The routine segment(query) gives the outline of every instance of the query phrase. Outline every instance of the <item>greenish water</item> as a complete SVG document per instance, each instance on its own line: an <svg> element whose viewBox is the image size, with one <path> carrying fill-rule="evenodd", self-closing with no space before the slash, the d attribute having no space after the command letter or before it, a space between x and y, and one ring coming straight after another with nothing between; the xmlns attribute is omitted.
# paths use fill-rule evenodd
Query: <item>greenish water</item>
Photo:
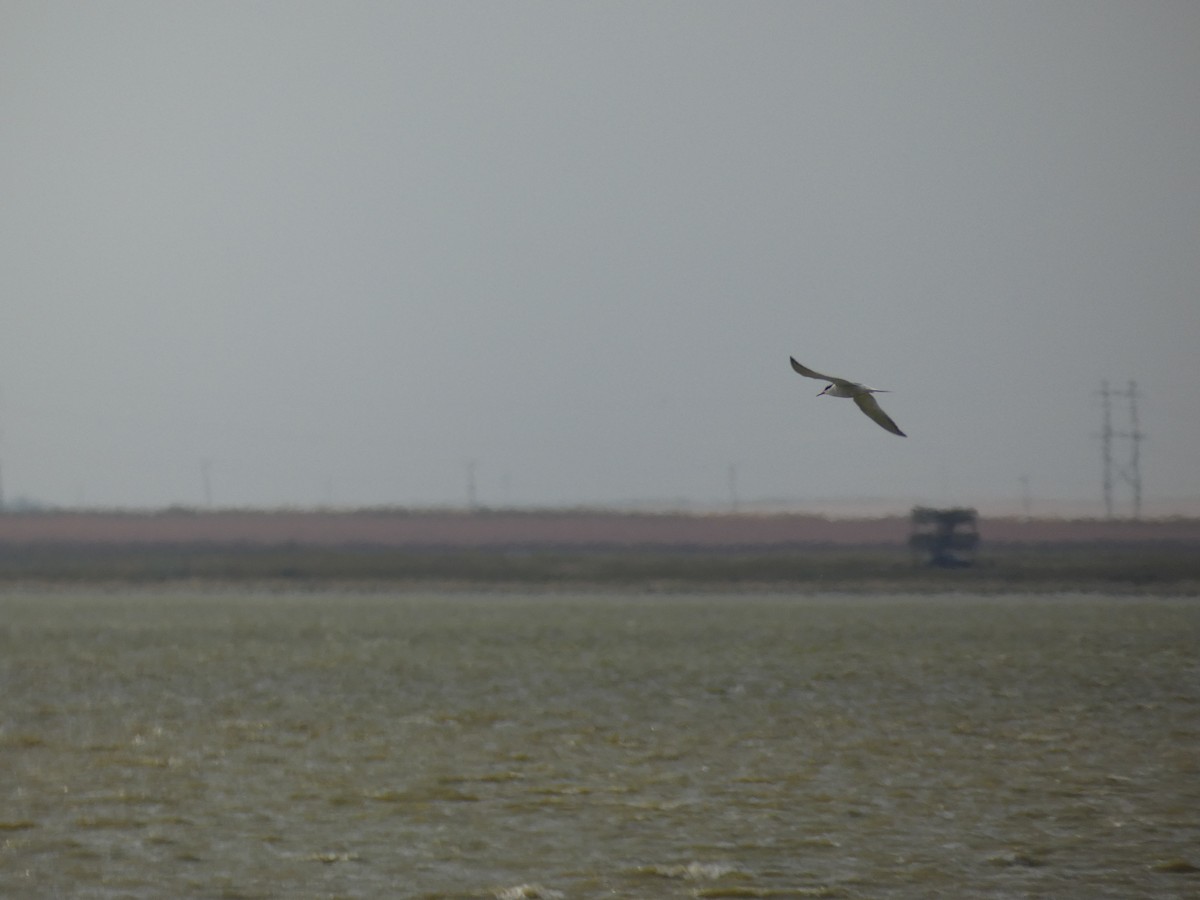
<svg viewBox="0 0 1200 900"><path fill-rule="evenodd" d="M815 596L687 594L416 594L115 589L0 593L0 897L955 897L1194 897L1200 892L1200 604L1195 598L1075 596Z"/></svg>

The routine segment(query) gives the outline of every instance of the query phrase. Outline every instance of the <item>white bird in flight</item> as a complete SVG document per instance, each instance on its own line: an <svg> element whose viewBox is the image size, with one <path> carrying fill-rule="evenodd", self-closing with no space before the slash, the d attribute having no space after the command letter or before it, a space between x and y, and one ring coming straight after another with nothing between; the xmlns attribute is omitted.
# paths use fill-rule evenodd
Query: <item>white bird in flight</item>
<svg viewBox="0 0 1200 900"><path fill-rule="evenodd" d="M907 436L882 409L872 395L875 393L888 392L870 388L858 383L821 374L802 365L791 357L792 368L802 376L829 382L824 390L817 395L825 395L842 398L851 398L865 414L887 431L902 437Z"/></svg>

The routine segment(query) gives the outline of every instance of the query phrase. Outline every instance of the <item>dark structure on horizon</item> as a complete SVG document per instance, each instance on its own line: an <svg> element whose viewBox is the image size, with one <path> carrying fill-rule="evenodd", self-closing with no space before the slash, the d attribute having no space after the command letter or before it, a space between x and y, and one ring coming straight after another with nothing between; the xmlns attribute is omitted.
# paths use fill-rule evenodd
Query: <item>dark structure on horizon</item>
<svg viewBox="0 0 1200 900"><path fill-rule="evenodd" d="M915 554L927 557L926 561L928 565L945 568L962 568L973 564L975 550L979 543L976 510L969 508L936 509L925 507L917 507L912 510L910 518L912 530L908 542Z"/></svg>

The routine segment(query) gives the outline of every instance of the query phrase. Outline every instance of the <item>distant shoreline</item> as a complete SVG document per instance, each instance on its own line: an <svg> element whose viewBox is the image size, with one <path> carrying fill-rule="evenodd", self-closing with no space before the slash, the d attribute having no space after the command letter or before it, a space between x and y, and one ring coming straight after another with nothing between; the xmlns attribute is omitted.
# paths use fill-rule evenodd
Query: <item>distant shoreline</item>
<svg viewBox="0 0 1200 900"><path fill-rule="evenodd" d="M872 518L837 518L791 513L644 513L595 510L437 510L373 509L338 511L197 510L175 508L159 511L59 511L0 513L0 547L28 545L150 545L171 544L340 547L359 546L448 550L497 549L561 550L630 549L773 549L824 546L855 547L905 547L911 529L907 516ZM1200 518L1126 519L984 518L978 522L984 548L996 545L1159 544L1200 546Z"/></svg>
<svg viewBox="0 0 1200 900"><path fill-rule="evenodd" d="M99 512L24 513L0 515L0 584L219 582L288 585L378 585L424 589L550 587L668 590L681 589L910 592L1095 591L1200 595L1200 520L981 520L982 541L975 566L954 570L932 569L909 553L907 518L837 520L795 515L711 515L488 511L204 512L172 510L159 513Z"/></svg>

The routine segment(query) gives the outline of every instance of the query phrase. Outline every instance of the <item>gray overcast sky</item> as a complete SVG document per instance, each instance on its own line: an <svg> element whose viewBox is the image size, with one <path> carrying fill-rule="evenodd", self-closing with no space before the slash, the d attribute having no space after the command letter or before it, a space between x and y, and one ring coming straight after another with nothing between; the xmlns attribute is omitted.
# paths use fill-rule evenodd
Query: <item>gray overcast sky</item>
<svg viewBox="0 0 1200 900"><path fill-rule="evenodd" d="M1145 491L1150 498L1200 497L1200 3L1190 2L609 3L0 2L0 450L5 492L51 503L146 507L201 502L204 460L217 505L462 504L470 459L483 504L577 504L647 498L723 501L732 462L742 498L882 497L969 503L1019 495L1024 474L1035 497L1100 499L1100 380L1140 385ZM893 390L882 403L910 437L896 438L789 370L790 353L814 368Z"/></svg>

